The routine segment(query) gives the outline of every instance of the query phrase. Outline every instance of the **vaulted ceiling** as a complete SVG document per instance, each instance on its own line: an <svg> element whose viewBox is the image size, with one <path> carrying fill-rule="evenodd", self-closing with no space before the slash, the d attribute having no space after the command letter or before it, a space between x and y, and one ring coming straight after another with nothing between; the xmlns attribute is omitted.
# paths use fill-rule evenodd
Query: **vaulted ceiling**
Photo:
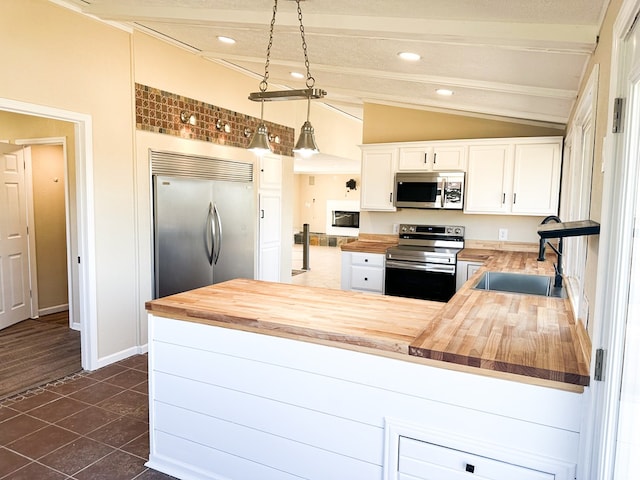
<svg viewBox="0 0 640 480"><path fill-rule="evenodd" d="M324 102L361 119L363 102L371 102L413 108L442 109L560 124L566 124L589 57L595 47L608 0L302 0L301 6L311 72L316 86L328 92ZM257 80L264 75L269 30L274 4L272 0L66 0L85 12L103 19L127 24L179 44L201 56L254 74ZM305 73L300 31L295 0L279 0L269 67L269 89L305 88L305 79L293 79L291 72ZM421 57L416 61L405 61L398 57L398 52L413 52ZM236 43L229 45L217 40L219 36L232 37ZM437 89L453 90L451 97L438 95Z"/></svg>

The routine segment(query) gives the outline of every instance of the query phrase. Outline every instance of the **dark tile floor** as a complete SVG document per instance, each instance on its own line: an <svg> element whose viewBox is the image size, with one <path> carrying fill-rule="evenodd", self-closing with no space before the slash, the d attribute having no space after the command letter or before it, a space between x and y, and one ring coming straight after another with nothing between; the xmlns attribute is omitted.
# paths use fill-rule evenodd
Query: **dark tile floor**
<svg viewBox="0 0 640 480"><path fill-rule="evenodd" d="M138 355L92 372L82 372L28 391L0 402L0 480L132 480L170 479L174 478L143 466L149 455L147 372L147 355Z"/></svg>

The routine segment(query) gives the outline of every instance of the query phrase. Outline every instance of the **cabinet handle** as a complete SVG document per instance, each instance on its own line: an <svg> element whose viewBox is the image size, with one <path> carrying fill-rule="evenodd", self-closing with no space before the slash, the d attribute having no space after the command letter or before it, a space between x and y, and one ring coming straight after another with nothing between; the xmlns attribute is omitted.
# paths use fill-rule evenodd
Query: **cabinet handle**
<svg viewBox="0 0 640 480"><path fill-rule="evenodd" d="M436 164L437 154L438 153L434 153L433 159L433 163Z"/></svg>
<svg viewBox="0 0 640 480"><path fill-rule="evenodd" d="M261 209L261 218L264 219L264 209Z"/></svg>
<svg viewBox="0 0 640 480"><path fill-rule="evenodd" d="M365 260L365 263L368 262L368 258L365 258L364 262Z"/></svg>
<svg viewBox="0 0 640 480"><path fill-rule="evenodd" d="M392 203L392 193L390 193L389 199L389 203Z"/></svg>
<svg viewBox="0 0 640 480"><path fill-rule="evenodd" d="M503 193L503 199L502 203L504 204L506 200L506 193Z"/></svg>
<svg viewBox="0 0 640 480"><path fill-rule="evenodd" d="M367 281L368 281L368 277L365 277L364 280Z"/></svg>
<svg viewBox="0 0 640 480"><path fill-rule="evenodd" d="M428 154L426 151L424 154L424 163L426 164L428 160Z"/></svg>
<svg viewBox="0 0 640 480"><path fill-rule="evenodd" d="M470 473L474 473L475 469L475 466L470 464L466 464L465 471Z"/></svg>
<svg viewBox="0 0 640 480"><path fill-rule="evenodd" d="M517 203L516 202L516 193L514 193L513 196L513 204Z"/></svg>

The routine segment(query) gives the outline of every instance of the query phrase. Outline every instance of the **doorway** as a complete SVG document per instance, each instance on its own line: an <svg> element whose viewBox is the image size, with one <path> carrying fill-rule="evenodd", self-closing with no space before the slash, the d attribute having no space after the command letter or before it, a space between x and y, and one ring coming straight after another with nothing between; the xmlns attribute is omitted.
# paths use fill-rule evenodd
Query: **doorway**
<svg viewBox="0 0 640 480"><path fill-rule="evenodd" d="M38 120L57 120L68 122L72 126L74 142L68 153L74 157L74 167L75 177L72 181L75 188L75 194L69 197L69 208L78 212L69 229L70 237L76 246L69 257L78 273L69 277L71 285L70 306L77 305L73 315L80 331L82 368L86 370L98 369L97 326L97 309L95 275L95 244L93 193L92 120L90 115L0 98L0 111L30 116Z"/></svg>

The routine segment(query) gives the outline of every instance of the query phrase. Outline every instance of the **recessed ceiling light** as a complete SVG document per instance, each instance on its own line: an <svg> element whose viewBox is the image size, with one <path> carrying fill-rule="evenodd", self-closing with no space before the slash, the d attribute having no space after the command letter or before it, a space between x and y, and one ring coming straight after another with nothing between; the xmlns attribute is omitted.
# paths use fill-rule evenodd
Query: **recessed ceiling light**
<svg viewBox="0 0 640 480"><path fill-rule="evenodd" d="M301 73L297 72L290 72L290 75L294 78L298 79L302 79L306 77Z"/></svg>
<svg viewBox="0 0 640 480"><path fill-rule="evenodd" d="M220 42L228 44L235 44L236 42L234 38L223 36L218 36L217 38Z"/></svg>
<svg viewBox="0 0 640 480"><path fill-rule="evenodd" d="M421 57L419 54L410 52L399 52L398 55L401 59L409 61L417 61L421 59Z"/></svg>
<svg viewBox="0 0 640 480"><path fill-rule="evenodd" d="M436 93L443 96L451 96L455 93L452 90L441 88L437 89L436 88Z"/></svg>

